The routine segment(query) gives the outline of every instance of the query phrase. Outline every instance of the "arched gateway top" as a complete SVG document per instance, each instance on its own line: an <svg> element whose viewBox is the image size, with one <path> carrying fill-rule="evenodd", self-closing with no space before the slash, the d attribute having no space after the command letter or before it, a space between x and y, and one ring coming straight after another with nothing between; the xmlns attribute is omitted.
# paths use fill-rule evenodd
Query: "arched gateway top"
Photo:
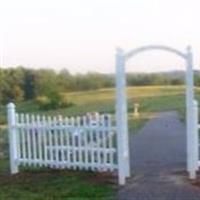
<svg viewBox="0 0 200 200"><path fill-rule="evenodd" d="M126 89L126 84L125 65L127 60L136 55L145 51L150 50L162 50L173 53L182 58L186 61L186 107L186 115L187 137L187 143L186 141L187 149L187 170L191 179L196 178L196 173L198 157L198 146L195 142L199 140L195 139L197 135L194 126L193 101L194 97L193 86L193 58L191 48L187 47L186 51L182 52L173 48L167 46L161 45L150 45L148 46L143 46L132 50L126 53L121 49L117 49L116 58L116 120L117 130L118 162L118 166L119 184L125 184L125 178L130 176L130 164L128 132L127 98Z"/></svg>
<svg viewBox="0 0 200 200"><path fill-rule="evenodd" d="M130 51L124 55L125 59L126 60L127 60L137 54L144 51L151 50L162 50L170 52L175 54L185 59L187 59L187 55L188 55L187 53L183 53L178 50L175 49L167 46L161 45L148 45L150 46L145 46L134 49ZM190 48L191 49L189 45L187 48L188 52L190 52Z"/></svg>

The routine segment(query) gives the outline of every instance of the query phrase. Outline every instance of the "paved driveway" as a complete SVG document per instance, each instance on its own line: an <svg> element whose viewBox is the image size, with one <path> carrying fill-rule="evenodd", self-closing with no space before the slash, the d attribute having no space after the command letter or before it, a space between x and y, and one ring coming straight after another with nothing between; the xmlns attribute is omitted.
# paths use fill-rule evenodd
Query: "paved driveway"
<svg viewBox="0 0 200 200"><path fill-rule="evenodd" d="M200 200L200 187L192 185L188 179L185 171L186 165L186 140L185 127L179 120L176 112L169 112L159 113L155 118L151 119L137 135L130 137L131 166L132 176L124 187L119 188L118 199L123 200Z"/></svg>

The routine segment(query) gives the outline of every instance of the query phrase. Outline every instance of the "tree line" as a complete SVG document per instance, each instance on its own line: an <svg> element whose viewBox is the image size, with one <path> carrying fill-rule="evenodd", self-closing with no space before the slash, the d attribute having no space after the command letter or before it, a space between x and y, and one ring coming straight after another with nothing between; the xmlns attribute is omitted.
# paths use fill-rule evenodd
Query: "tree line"
<svg viewBox="0 0 200 200"><path fill-rule="evenodd" d="M63 69L58 72L51 69L32 69L21 67L17 67L15 68L0 68L0 103L4 104L10 101L18 102L33 99L35 99L40 96L48 96L57 94L70 92L77 91L81 91L97 89L104 88L110 88L115 86L115 74L104 74L92 72L85 74L80 74L72 75L67 69ZM131 73L127 74L127 85L130 86L155 85L180 85L184 84L184 71L173 71L175 72L159 73L152 73L148 74L144 73ZM200 80L199 71L195 73L195 79L196 85L200 85Z"/></svg>
<svg viewBox="0 0 200 200"><path fill-rule="evenodd" d="M68 70L63 69L58 72L54 70L50 69L32 69L21 67L14 68L0 68L0 103L6 103L10 101L18 102L37 98L39 96L47 96L76 91L80 91L112 87L114 86L114 82L113 75L105 74L94 73L82 74L78 74L74 75L70 74Z"/></svg>

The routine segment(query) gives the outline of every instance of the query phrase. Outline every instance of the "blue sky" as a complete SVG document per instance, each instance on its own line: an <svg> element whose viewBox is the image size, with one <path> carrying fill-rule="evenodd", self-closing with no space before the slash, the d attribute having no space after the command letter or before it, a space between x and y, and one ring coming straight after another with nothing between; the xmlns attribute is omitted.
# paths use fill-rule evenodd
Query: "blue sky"
<svg viewBox="0 0 200 200"><path fill-rule="evenodd" d="M43 67L56 68L54 69L66 68L74 73L79 72L84 73L88 71L109 72L114 72L114 60L115 48L119 46L123 48L127 51L133 48L149 44L164 44L184 51L186 46L189 44L193 47L195 68L198 68L200 64L200 26L199 24L200 14L199 10L200 6L200 0L5 0L0 0L0 38L1 47L0 51L1 65L5 67L21 65L38 68ZM127 71L154 71L180 69L184 69L184 62L175 56L165 52L156 52L147 52L136 57L127 63Z"/></svg>

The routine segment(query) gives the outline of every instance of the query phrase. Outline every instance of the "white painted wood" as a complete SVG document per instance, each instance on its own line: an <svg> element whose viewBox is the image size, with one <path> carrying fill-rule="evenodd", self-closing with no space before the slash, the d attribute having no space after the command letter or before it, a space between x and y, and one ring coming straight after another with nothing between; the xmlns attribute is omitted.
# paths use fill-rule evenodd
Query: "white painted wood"
<svg viewBox="0 0 200 200"><path fill-rule="evenodd" d="M79 132L78 134L77 125L77 121L75 120L77 120L75 117L73 118L74 122L72 126L73 126L73 133L72 131L74 145L73 146L74 160L74 165L75 163L74 169L78 169L78 165L77 152L78 148L77 147L77 139Z"/></svg>
<svg viewBox="0 0 200 200"><path fill-rule="evenodd" d="M31 153L32 155L31 160L35 160L37 159L36 154L37 154L36 150L37 152L36 145L36 129L35 116L33 115L31 115L31 125L30 123L31 127L30 136L31 137L30 142L32 147L31 149Z"/></svg>
<svg viewBox="0 0 200 200"><path fill-rule="evenodd" d="M22 150L22 159L26 159L26 150L27 152L26 147L26 139L24 129L24 127L21 127L20 131L21 129L21 134L22 138L21 136L22 142L21 140ZM19 117L20 115L19 119L20 117L20 122L23 126L24 124L24 114L20 114Z"/></svg>
<svg viewBox="0 0 200 200"><path fill-rule="evenodd" d="M10 158L10 166L11 174L15 174L18 173L18 158L17 143L16 126L15 109L15 105L13 103L9 103L7 106L7 112L8 122L9 140L10 146L9 144Z"/></svg>
<svg viewBox="0 0 200 200"><path fill-rule="evenodd" d="M78 131L77 139L78 153L78 157L79 169L82 169L83 162L82 153L82 138L81 123L81 119L79 116L76 118L77 122L77 133Z"/></svg>
<svg viewBox="0 0 200 200"><path fill-rule="evenodd" d="M103 152L102 157L103 155L103 161L102 162L105 167L106 166L107 160L107 155L106 148L107 150L106 145L106 138L107 140L106 135L106 130L102 130L102 144ZM101 117L101 123L103 127L105 126L104 121L104 116L103 115L99 116ZM104 166L103 170L104 171L106 171L106 169Z"/></svg>
<svg viewBox="0 0 200 200"><path fill-rule="evenodd" d="M179 56L184 59L187 59L187 54L183 53L178 50L174 49L174 48L162 45L147 45L149 46L145 46L137 48L134 49L125 54L125 57L126 61L132 57L142 52L152 50L162 50L170 52L175 54Z"/></svg>
<svg viewBox="0 0 200 200"><path fill-rule="evenodd" d="M101 159L101 150L102 152L101 148L102 150L101 143L101 132L100 128L103 126L100 121L101 121L100 115L99 117L98 115L97 122L98 120L98 125L99 129L97 130L96 131L96 142L97 150L95 151L96 153L96 161L98 168L99 171L103 171L102 170L100 166L102 162Z"/></svg>
<svg viewBox="0 0 200 200"><path fill-rule="evenodd" d="M53 145L54 149L53 147L54 151L53 152L54 156L53 161L54 159L55 163L54 167L58 168L59 166L58 150L57 145L58 147L58 130L56 129L57 123L57 119L54 115L53 120L53 129L52 131L54 143Z"/></svg>
<svg viewBox="0 0 200 200"><path fill-rule="evenodd" d="M72 142L71 144L71 148L72 160L72 164L71 162L73 169L76 169L76 157L75 142L75 130L72 130L70 133ZM74 127L75 123L75 121L74 117L71 117L70 119L70 123L71 127Z"/></svg>
<svg viewBox="0 0 200 200"><path fill-rule="evenodd" d="M89 165L88 152L88 130L86 130L86 132L85 130L83 134L84 138L84 144L83 142L84 146L84 151L85 165L85 169L89 169ZM84 127L88 126L86 116L83 116L83 125Z"/></svg>
<svg viewBox="0 0 200 200"><path fill-rule="evenodd" d="M28 148L27 155L27 160L28 160L27 164L30 165L31 163L31 141L29 140L31 140L30 136L31 138L30 133L30 118L28 114L26 114L25 117L26 121L25 122L25 127L27 138L27 150Z"/></svg>
<svg viewBox="0 0 200 200"><path fill-rule="evenodd" d="M110 127L112 127L111 115L107 115L108 119L108 125L107 123L108 129L108 141L109 139L108 143L108 147L110 151L109 156L109 162L111 165L111 171L114 169L112 168L114 163L114 156L112 151L111 150L113 147L113 133L114 132L110 131Z"/></svg>
<svg viewBox="0 0 200 200"><path fill-rule="evenodd" d="M49 115L48 117L48 121L47 125L48 129L48 133L49 147L50 147L48 151L49 151L49 159L51 164L50 167L51 167L55 166L53 164L54 160L52 145L53 147L53 143L52 139L53 141L52 126L53 122L51 117Z"/></svg>
<svg viewBox="0 0 200 200"><path fill-rule="evenodd" d="M64 125L63 127L64 123L64 120L62 116L60 116L59 119L59 124L62 128L60 131L60 146L64 146ZM61 152L60 158L61 164L61 168L64 168L65 159L64 158L64 150L62 147Z"/></svg>
<svg viewBox="0 0 200 200"><path fill-rule="evenodd" d="M17 125L19 122L18 113L15 113L15 123L16 137L16 144L17 158L18 156L17 162L16 160L18 167L19 165L19 161L18 161L20 158L20 142L21 144L20 139L20 131L17 127Z"/></svg>
<svg viewBox="0 0 200 200"><path fill-rule="evenodd" d="M128 110L127 99L126 86L126 82L125 65L125 61L124 62L124 67L122 69L123 76L122 77L122 83L124 88L123 90L123 94L122 98L123 102L122 105L125 105L121 108L123 109L122 114L123 112L123 116L122 116L124 121L122 122L124 125L124 156L124 161L125 161L124 165L125 171L125 175L126 177L130 177L130 160L129 145L129 141L128 124ZM125 60L125 58L123 59Z"/></svg>
<svg viewBox="0 0 200 200"><path fill-rule="evenodd" d="M46 149L48 139L47 135L48 131L48 126L46 116L43 115L41 121L41 127L42 141L43 141L42 146L42 150L44 153L44 159L43 157L45 164L43 165L48 166L47 164L46 164L48 160L47 147ZM42 163L42 160L41 161Z"/></svg>
<svg viewBox="0 0 200 200"><path fill-rule="evenodd" d="M67 147L70 147L70 135L68 134L70 134L68 130L69 124L69 120L66 116L65 121L65 130L66 144ZM71 150L68 148L66 152L67 167L70 168L71 166Z"/></svg>
<svg viewBox="0 0 200 200"><path fill-rule="evenodd" d="M187 49L187 56L186 60L187 64L186 83L186 102L187 126L187 167L189 174L190 179L194 179L196 177L194 159L195 152L194 145L195 132L194 127L194 123L193 104L194 95L193 88L193 60L192 56L191 49L189 46Z"/></svg>
<svg viewBox="0 0 200 200"><path fill-rule="evenodd" d="M54 116L53 118L43 116L26 114L24 119L24 114L20 115L20 120L17 120L15 127L17 132L18 131L20 135L19 140L17 140L17 147L19 144L19 151L18 164L22 164L32 166L49 166L53 168L59 168L82 169L97 171L117 170L118 166L114 164L111 158L116 153L116 149L112 144L110 132L116 131L116 127L111 126L111 118L109 115L107 121L105 119L105 115L96 115L93 119L91 115L87 118L83 115L82 122L80 117L75 118L71 117L70 120Z"/></svg>
<svg viewBox="0 0 200 200"><path fill-rule="evenodd" d="M199 135L198 131L199 133L198 124L198 102L199 101L195 100L193 102L193 110L194 118L194 122L193 127L194 125L194 149L195 147L194 154L194 165L196 166L195 170L198 171L199 167L198 168L199 154L199 137L198 133Z"/></svg>
<svg viewBox="0 0 200 200"><path fill-rule="evenodd" d="M20 121L19 120L19 114L17 113L15 114L16 126L16 131L17 139L16 143L17 145L18 159L22 158L23 154L22 156L22 147L21 143L22 139L20 138L22 138L21 134L21 130L17 128L18 125Z"/></svg>
<svg viewBox="0 0 200 200"><path fill-rule="evenodd" d="M193 63L191 49L190 47L187 48L187 52L183 53L173 48L167 46L159 45L150 45L148 46L140 47L132 50L125 54L121 49L117 49L116 62L116 113L117 133L118 143L120 140L123 141L124 147L122 147L118 144L118 163L119 171L118 169L119 177L119 183L124 184L125 182L124 175L121 169L123 167L119 165L122 161L120 154L121 150L125 152L125 159L127 155L128 156L126 147L128 147L128 137L127 115L125 115L125 111L127 108L127 103L126 99L127 99L125 91L125 72L124 68L125 64L125 61L129 60L132 57L142 52L149 50L162 50L170 52L175 54L179 56L185 60L187 65L186 80L186 103L187 139L187 169L189 173L190 178L194 178L195 176L194 168L195 164L194 165L195 150L194 146L195 142L194 116L192 106L193 108L193 101L194 97L193 90ZM125 170L125 176L131 175L126 172L129 172L128 167L129 159L124 166L127 166ZM125 139L124 137L120 134L125 133Z"/></svg>
<svg viewBox="0 0 200 200"><path fill-rule="evenodd" d="M36 137L37 135L36 139L37 137L36 143L36 147L38 151L37 154L37 160L38 158L40 162L42 162L43 158L42 157L42 145L43 147L42 142L42 125L41 120L39 115L37 115L36 118L36 131L37 129ZM42 166L42 165L41 163L38 165Z"/></svg>
<svg viewBox="0 0 200 200"><path fill-rule="evenodd" d="M91 127L93 127L92 123L93 119L92 121L92 117L93 116L89 115L89 147L88 145L89 151L89 155L91 166L91 170L94 170L94 150L93 152L94 147L93 136L93 131Z"/></svg>
<svg viewBox="0 0 200 200"><path fill-rule="evenodd" d="M125 164L124 155L124 149L125 139L124 135L125 133L125 129L124 124L127 122L124 122L124 112L123 114L124 109L122 109L126 106L124 103L124 92L125 86L123 80L124 82L124 78L121 77L124 75L124 56L123 50L119 49L117 49L116 60L116 116L117 136L117 147L118 153L117 151L118 163L118 181L120 185L124 185L125 183L125 178L126 174L124 168L124 162Z"/></svg>

